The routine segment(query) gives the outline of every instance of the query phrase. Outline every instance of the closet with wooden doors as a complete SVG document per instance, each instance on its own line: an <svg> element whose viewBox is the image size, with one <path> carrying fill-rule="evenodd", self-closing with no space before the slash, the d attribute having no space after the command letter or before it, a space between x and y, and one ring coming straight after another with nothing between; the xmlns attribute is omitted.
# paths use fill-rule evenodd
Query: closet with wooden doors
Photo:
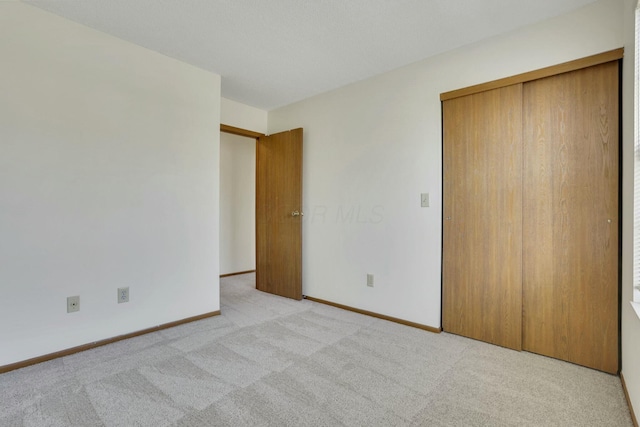
<svg viewBox="0 0 640 427"><path fill-rule="evenodd" d="M619 62L623 52L619 49L557 66L441 95L443 115L443 266L442 327L446 331L517 350L525 350L612 373L618 373L619 349Z"/></svg>

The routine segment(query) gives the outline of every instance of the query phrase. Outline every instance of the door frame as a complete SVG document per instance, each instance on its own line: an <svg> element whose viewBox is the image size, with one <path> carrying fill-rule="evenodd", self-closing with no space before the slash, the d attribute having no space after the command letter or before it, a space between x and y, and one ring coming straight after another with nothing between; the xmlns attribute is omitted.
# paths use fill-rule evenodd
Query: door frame
<svg viewBox="0 0 640 427"><path fill-rule="evenodd" d="M264 229L258 225L265 225L263 219L269 217L269 212L266 217L262 208L265 204L258 204L260 188L271 183L271 178L276 179L275 183L279 182L277 176L262 176L258 173L260 164L264 165L265 157L261 163L259 153L265 149L260 150L267 138L281 138L286 137L278 146L291 142L299 149L299 158L300 176L294 179L299 179L300 200L296 201L299 206L293 208L292 216L302 209L302 201L301 197L302 191L301 183L302 159L302 128L295 129L269 135L261 133L220 123L220 132L254 139L256 146L256 173L255 180L256 188L255 225L256 263L255 267L256 277L256 288L272 294L299 300L304 298L302 292L301 275L301 243L302 223L293 237L297 236L297 242L300 246L295 252L299 262L297 270L293 270L296 280L284 282L292 286L283 288L271 289L264 288L265 282L261 278L265 270L260 267L260 260L265 258L259 242L269 241L261 237L259 231ZM304 215L298 212L298 216Z"/></svg>
<svg viewBox="0 0 640 427"><path fill-rule="evenodd" d="M266 136L266 134L232 126L220 123L220 132L249 138L254 139L256 144L257 144L259 138ZM255 269L244 272L233 273L231 274L220 275L220 278L225 277L247 273L255 272L257 270ZM257 212L257 208L254 208L254 217ZM256 175L255 179L257 185L258 176ZM254 234L254 244L257 237ZM254 221L254 228L256 227L255 220ZM255 250L257 253L257 245ZM253 196L255 199L255 192Z"/></svg>
<svg viewBox="0 0 640 427"><path fill-rule="evenodd" d="M249 130L243 129L220 123L220 132L242 136L251 138L255 139L266 136L266 134Z"/></svg>

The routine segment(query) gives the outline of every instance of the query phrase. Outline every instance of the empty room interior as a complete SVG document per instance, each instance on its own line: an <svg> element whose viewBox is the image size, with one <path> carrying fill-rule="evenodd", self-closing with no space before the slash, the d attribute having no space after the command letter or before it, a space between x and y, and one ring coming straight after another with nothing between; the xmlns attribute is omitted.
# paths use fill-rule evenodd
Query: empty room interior
<svg viewBox="0 0 640 427"><path fill-rule="evenodd" d="M0 426L413 425L447 426L478 425L636 426L640 406L640 180L638 26L638 0L496 0L481 2L354 0L304 1L0 0L0 330Z"/></svg>

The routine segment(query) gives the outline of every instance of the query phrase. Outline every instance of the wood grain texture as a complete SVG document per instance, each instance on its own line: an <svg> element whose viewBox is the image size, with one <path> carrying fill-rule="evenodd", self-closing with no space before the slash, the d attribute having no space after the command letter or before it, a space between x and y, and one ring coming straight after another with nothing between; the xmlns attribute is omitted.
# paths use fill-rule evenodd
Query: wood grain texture
<svg viewBox="0 0 640 427"><path fill-rule="evenodd" d="M619 324L618 319L618 231L619 210L618 199L619 178L618 91L618 62L614 61L580 70L526 83L523 91L524 126L523 273L523 346L526 350L612 373L618 372Z"/></svg>
<svg viewBox="0 0 640 427"><path fill-rule="evenodd" d="M498 88L540 79L597 65L621 59L623 58L624 52L623 48L613 50L583 58L548 67L485 83L443 93L439 97L443 101Z"/></svg>
<svg viewBox="0 0 640 427"><path fill-rule="evenodd" d="M521 349L522 323L521 281L522 223L522 182L521 178L522 156L522 85L518 84L443 102L444 209L443 246L443 330L517 350Z"/></svg>
<svg viewBox="0 0 640 427"><path fill-rule="evenodd" d="M261 133L244 129L222 124L220 126L220 131L226 133L247 137L254 138L258 138L266 136Z"/></svg>
<svg viewBox="0 0 640 427"><path fill-rule="evenodd" d="M55 359L106 345L127 339L162 330L188 323L216 316L221 314L220 310L199 315L164 324L138 331L106 339L78 346L53 353L48 354L8 365L0 366L0 374Z"/></svg>
<svg viewBox="0 0 640 427"><path fill-rule="evenodd" d="M256 289L297 300L302 299L302 216L292 216L293 211L302 211L302 149L303 129L293 130L258 138L256 146Z"/></svg>

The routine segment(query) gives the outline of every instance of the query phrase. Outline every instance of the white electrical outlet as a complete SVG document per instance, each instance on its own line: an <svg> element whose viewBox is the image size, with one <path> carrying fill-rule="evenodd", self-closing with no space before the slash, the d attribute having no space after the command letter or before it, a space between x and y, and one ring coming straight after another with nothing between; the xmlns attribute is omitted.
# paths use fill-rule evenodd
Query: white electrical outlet
<svg viewBox="0 0 640 427"><path fill-rule="evenodd" d="M373 274L367 274L367 286L372 287L374 286L374 278Z"/></svg>
<svg viewBox="0 0 640 427"><path fill-rule="evenodd" d="M129 302L129 287L125 287L121 288L118 288L118 303L124 303Z"/></svg>
<svg viewBox="0 0 640 427"><path fill-rule="evenodd" d="M80 309L80 297L78 296L69 296L71 297L67 297L67 313L78 312Z"/></svg>

